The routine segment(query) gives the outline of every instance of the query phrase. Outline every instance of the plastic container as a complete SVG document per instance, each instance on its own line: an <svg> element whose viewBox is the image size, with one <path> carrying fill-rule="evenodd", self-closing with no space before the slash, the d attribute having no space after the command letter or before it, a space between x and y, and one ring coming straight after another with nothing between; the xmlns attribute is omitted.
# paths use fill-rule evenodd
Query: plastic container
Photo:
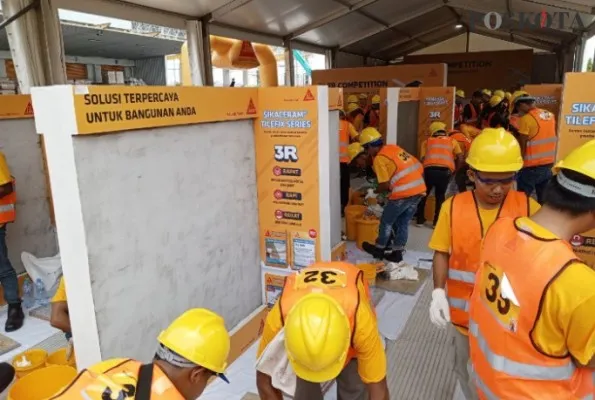
<svg viewBox="0 0 595 400"><path fill-rule="evenodd" d="M44 284L41 278L37 278L35 282L35 300L37 304L41 306L45 306L49 304L49 297Z"/></svg>
<svg viewBox="0 0 595 400"><path fill-rule="evenodd" d="M376 277L377 273L378 264L369 263L366 263L362 264L357 264L356 266L363 271L364 275L364 279L368 281L370 286L374 286L375 284Z"/></svg>
<svg viewBox="0 0 595 400"><path fill-rule="evenodd" d="M17 378L22 378L27 375L36 370L44 367L47 359L48 355L46 351L42 349L31 349L26 351L15 356L12 360L12 365L15 369L15 371ZM23 357L24 355L31 365L26 367L18 367L17 364Z"/></svg>
<svg viewBox="0 0 595 400"><path fill-rule="evenodd" d="M66 357L67 353L67 348L62 348L50 354L49 355L46 360L46 366L59 365L67 365L76 368L76 363L74 355L72 355L69 361Z"/></svg>
<svg viewBox="0 0 595 400"><path fill-rule="evenodd" d="M350 194L350 204L353 205L364 205L365 198L364 194L358 191L351 191Z"/></svg>
<svg viewBox="0 0 595 400"><path fill-rule="evenodd" d="M345 207L345 227L346 225L345 233L348 241L356 241L356 234L357 230L356 223L356 219L362 216L365 211L366 211L367 207L363 205L349 205Z"/></svg>
<svg viewBox="0 0 595 400"><path fill-rule="evenodd" d="M34 287L31 279L27 277L24 280L22 288L22 292L23 306L28 309L34 308L35 304L35 300Z"/></svg>
<svg viewBox="0 0 595 400"><path fill-rule="evenodd" d="M380 220L378 219L369 219L357 218L356 221L357 230L356 239L356 244L358 248L363 250L362 246L363 242L375 243L378 236Z"/></svg>
<svg viewBox="0 0 595 400"><path fill-rule="evenodd" d="M46 400L56 395L73 381L77 375L77 370L69 366L52 366L39 369L16 381L9 391L7 400Z"/></svg>

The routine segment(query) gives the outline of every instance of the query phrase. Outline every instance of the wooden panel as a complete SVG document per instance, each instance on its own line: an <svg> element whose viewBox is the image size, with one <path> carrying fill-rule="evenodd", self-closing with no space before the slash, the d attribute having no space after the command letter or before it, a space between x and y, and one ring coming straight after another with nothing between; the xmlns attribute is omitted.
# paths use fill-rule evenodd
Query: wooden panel
<svg viewBox="0 0 595 400"><path fill-rule="evenodd" d="M84 64L80 64L66 63L66 72L68 80L82 80L87 79L88 75L87 74L87 66Z"/></svg>
<svg viewBox="0 0 595 400"><path fill-rule="evenodd" d="M114 71L119 71L124 72L125 68L124 66L118 65L101 65L101 70L103 74L103 72Z"/></svg>

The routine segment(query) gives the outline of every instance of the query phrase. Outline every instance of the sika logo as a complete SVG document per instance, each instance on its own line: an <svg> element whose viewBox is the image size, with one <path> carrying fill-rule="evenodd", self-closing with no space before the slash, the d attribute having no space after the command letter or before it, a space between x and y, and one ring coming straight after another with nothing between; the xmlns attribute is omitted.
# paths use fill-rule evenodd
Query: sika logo
<svg viewBox="0 0 595 400"><path fill-rule="evenodd" d="M315 239L317 236L317 231L315 229L311 229L310 228L309 233L310 238Z"/></svg>
<svg viewBox="0 0 595 400"><path fill-rule="evenodd" d="M582 246L584 242L584 238L580 235L575 235L572 237L570 242L572 246L577 247Z"/></svg>
<svg viewBox="0 0 595 400"><path fill-rule="evenodd" d="M294 176L298 177L301 176L301 169L297 168L285 168L277 166L276 165L273 169L273 174L276 176Z"/></svg>
<svg viewBox="0 0 595 400"><path fill-rule="evenodd" d="M297 212L284 211L280 210L276 210L275 213L275 218L278 220L284 220L282 219L301 221L303 218L301 213Z"/></svg>

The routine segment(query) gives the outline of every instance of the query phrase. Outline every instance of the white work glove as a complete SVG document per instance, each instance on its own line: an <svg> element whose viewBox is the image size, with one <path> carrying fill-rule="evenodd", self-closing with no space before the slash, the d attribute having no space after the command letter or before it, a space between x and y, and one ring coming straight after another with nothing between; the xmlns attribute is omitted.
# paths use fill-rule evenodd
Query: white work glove
<svg viewBox="0 0 595 400"><path fill-rule="evenodd" d="M430 318L432 323L436 326L440 328L445 328L450 321L449 303L446 296L445 289L438 288L433 290L432 295L432 300L430 306Z"/></svg>
<svg viewBox="0 0 595 400"><path fill-rule="evenodd" d="M378 194L376 193L375 193L374 189L370 188L368 189L367 190L367 194L366 192L365 198L366 200L370 198L374 198L373 199L377 198Z"/></svg>

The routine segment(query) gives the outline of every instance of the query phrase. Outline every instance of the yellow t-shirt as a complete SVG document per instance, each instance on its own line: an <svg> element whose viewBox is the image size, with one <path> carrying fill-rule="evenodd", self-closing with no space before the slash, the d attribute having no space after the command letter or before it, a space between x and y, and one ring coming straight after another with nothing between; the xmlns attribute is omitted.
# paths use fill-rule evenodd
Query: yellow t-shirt
<svg viewBox="0 0 595 400"><path fill-rule="evenodd" d="M376 156L373 160L373 169L376 175L378 183L382 183L389 182L392 177L396 171L397 168L395 163L387 157L381 156Z"/></svg>
<svg viewBox="0 0 595 400"><path fill-rule="evenodd" d="M383 347L382 340L378 332L377 320L370 303L364 299L368 298L363 285L361 282L357 284L360 292L360 303L356 315L356 328L352 341L358 362L358 372L361 378L364 383L375 383L379 382L386 377L387 369L386 355ZM267 316L257 354L257 359L276 335L283 327L279 302L277 302L270 311Z"/></svg>
<svg viewBox="0 0 595 400"><path fill-rule="evenodd" d="M12 178L11 173L6 160L5 156L1 151L0 154L0 186L8 183L11 182Z"/></svg>
<svg viewBox="0 0 595 400"><path fill-rule="evenodd" d="M519 134L527 136L532 139L538 132L539 130L539 125L535 118L530 114L525 114L520 118L519 123L519 128L518 130Z"/></svg>
<svg viewBox="0 0 595 400"><path fill-rule="evenodd" d="M453 197L446 199L441 208L439 217L428 245L431 250L447 253L450 253L452 241L451 240L451 205ZM479 206L479 214L482 224L484 230L483 235L487 232L487 230L496 219L498 214L498 208L490 209L484 209ZM534 199L530 198L530 215L534 214L541 207ZM475 217L475 210L473 209L468 210L473 213L473 217Z"/></svg>
<svg viewBox="0 0 595 400"><path fill-rule="evenodd" d="M536 345L545 353L551 356L558 357L566 355L568 352L583 365L587 364L595 355L595 271L583 263L577 262L568 266L554 279L546 290L543 301L540 315L532 332L532 337ZM533 235L543 239L558 239L554 234L528 218L522 218L517 221L530 229Z"/></svg>
<svg viewBox="0 0 595 400"><path fill-rule="evenodd" d="M67 300L65 287L64 278L62 277L61 276L58 288L55 294L51 300L52 303L62 302L66 302Z"/></svg>
<svg viewBox="0 0 595 400"><path fill-rule="evenodd" d="M460 146L459 142L454 139L452 139L453 154L456 156L463 154L463 152ZM427 140L426 140L422 143L420 153L420 159L422 159L425 157L427 150Z"/></svg>
<svg viewBox="0 0 595 400"><path fill-rule="evenodd" d="M352 141L355 141L359 135L359 133L351 122L350 121L348 126L349 135Z"/></svg>

